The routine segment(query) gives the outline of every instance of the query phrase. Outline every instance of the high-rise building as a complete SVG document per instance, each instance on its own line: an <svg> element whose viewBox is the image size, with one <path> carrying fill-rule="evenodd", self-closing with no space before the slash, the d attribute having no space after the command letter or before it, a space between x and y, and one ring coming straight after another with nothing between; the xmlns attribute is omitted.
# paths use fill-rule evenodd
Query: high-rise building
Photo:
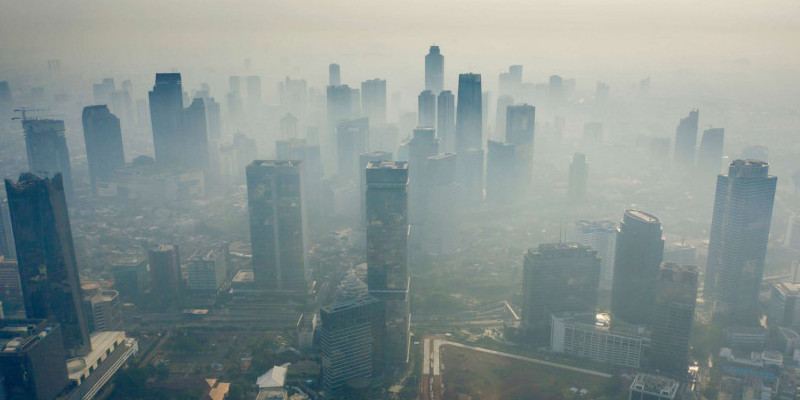
<svg viewBox="0 0 800 400"><path fill-rule="evenodd" d="M248 103L249 108L254 111L258 109L261 105L262 99L262 93L261 80L259 76L248 76L246 80Z"/></svg>
<svg viewBox="0 0 800 400"><path fill-rule="evenodd" d="M327 119L329 130L330 140L335 144L336 127L339 123L345 120L351 119L352 113L352 103L351 99L352 93L351 89L346 85L340 85L336 86L327 86Z"/></svg>
<svg viewBox="0 0 800 400"><path fill-rule="evenodd" d="M674 156L675 161L680 164L686 166L690 166L694 165L699 117L699 110L692 110L687 117L681 119L676 131L675 141Z"/></svg>
<svg viewBox="0 0 800 400"><path fill-rule="evenodd" d="M425 57L425 89L437 94L443 90L444 80L444 58L440 51L439 46L433 46L429 47L429 52Z"/></svg>
<svg viewBox="0 0 800 400"><path fill-rule="evenodd" d="M534 129L535 125L535 107L527 104L509 106L506 110L506 124L505 141L514 144L516 148L517 160L514 180L519 187L521 192L526 193L529 191L532 183L533 165Z"/></svg>
<svg viewBox="0 0 800 400"><path fill-rule="evenodd" d="M335 63L329 64L329 81L328 86L337 86L341 85L340 65Z"/></svg>
<svg viewBox="0 0 800 400"><path fill-rule="evenodd" d="M111 113L106 105L84 107L82 118L86 150L89 167L89 173L93 189L95 188L97 182L110 178L112 172L117 169L123 167L125 163L120 121L115 115Z"/></svg>
<svg viewBox="0 0 800 400"><path fill-rule="evenodd" d="M436 107L437 103L436 96L431 90L425 90L418 95L418 126L423 127L429 127L434 128L436 125Z"/></svg>
<svg viewBox="0 0 800 400"><path fill-rule="evenodd" d="M282 139L297 139L297 126L298 120L295 116L290 113L288 113L282 117L280 121L280 130Z"/></svg>
<svg viewBox="0 0 800 400"><path fill-rule="evenodd" d="M148 260L150 271L153 293L168 298L175 298L180 294L182 277L181 270L179 248L177 245L162 244L148 251Z"/></svg>
<svg viewBox="0 0 800 400"><path fill-rule="evenodd" d="M10 259L16 259L16 253L14 245L14 238L9 209L7 200L0 200L0 255Z"/></svg>
<svg viewBox="0 0 800 400"><path fill-rule="evenodd" d="M187 265L187 288L191 291L215 294L224 287L227 273L225 264L218 256L216 252L212 250L203 251L197 250L189 259Z"/></svg>
<svg viewBox="0 0 800 400"><path fill-rule="evenodd" d="M119 293L115 290L100 290L98 286L89 290L84 290L83 299L84 307L89 326L91 332L116 331L123 331L122 306L119 299Z"/></svg>
<svg viewBox="0 0 800 400"><path fill-rule="evenodd" d="M471 149L483 149L483 141L482 128L483 130L481 75L477 74L468 73L459 75L458 98L456 114L456 133L455 142L456 152L459 153Z"/></svg>
<svg viewBox="0 0 800 400"><path fill-rule="evenodd" d="M386 80L378 79L372 79L361 83L361 99L363 116L367 117L371 126L384 125L387 121L387 105Z"/></svg>
<svg viewBox="0 0 800 400"><path fill-rule="evenodd" d="M580 200L584 198L586 194L588 177L588 164L586 155L578 152L573 155L569 170L568 193L568 197L572 200Z"/></svg>
<svg viewBox="0 0 800 400"><path fill-rule="evenodd" d="M508 107L515 105L513 97L506 95L500 95L497 100L495 133L494 136L496 138L500 137L506 134L507 111Z"/></svg>
<svg viewBox="0 0 800 400"><path fill-rule="evenodd" d="M180 73L157 73L153 90L149 92L150 117L151 121L154 141L155 159L159 164L168 165L174 165L178 163L179 159L177 155L179 151L177 148L180 144L177 138L181 129L181 113L183 106L181 77Z"/></svg>
<svg viewBox="0 0 800 400"><path fill-rule="evenodd" d="M536 250L530 248L524 257L522 291L522 326L536 343L547 343L550 337L551 315L564 312L590 312L594 309L597 298L597 289L600 277L600 260L596 251L587 246L575 243L541 244Z"/></svg>
<svg viewBox="0 0 800 400"><path fill-rule="evenodd" d="M115 90L115 83L113 78L104 78L101 83L97 84L93 84L93 96L95 104L103 104L107 105L111 103L111 98L112 94Z"/></svg>
<svg viewBox="0 0 800 400"><path fill-rule="evenodd" d="M322 385L333 394L340 393L349 380L357 378L371 379L378 365L379 343L384 329L382 325L383 317L381 303L372 296L363 296L352 300L325 307L320 310L320 316L322 324L319 330L322 374Z"/></svg>
<svg viewBox="0 0 800 400"><path fill-rule="evenodd" d="M0 387L0 398L7 399L52 400L62 393L69 383L66 359L67 355L63 345L62 330L57 323L41 319L1 319L0 324L0 374L3 383Z"/></svg>
<svg viewBox="0 0 800 400"><path fill-rule="evenodd" d="M312 221L315 216L321 216L324 201L323 196L322 179L324 174L319 145L309 145L305 139L294 139L292 140L282 140L276 142L276 159L289 161L292 160L298 160L303 163L302 174L303 172L302 182L303 181L306 209ZM249 159L248 163L255 159L255 154Z"/></svg>
<svg viewBox="0 0 800 400"><path fill-rule="evenodd" d="M427 213L426 208L428 201L427 197L428 187L426 178L428 157L438 154L439 142L436 138L434 129L429 127L418 127L413 131L413 136L408 145L408 219L411 229L412 239L416 245L422 237Z"/></svg>
<svg viewBox="0 0 800 400"><path fill-rule="evenodd" d="M7 178L5 182L14 234L21 284L27 317L47 320L61 325L65 349L73 356L88 354L91 346L87 321L80 303L80 284L63 182L60 173L51 178L39 178L29 173L21 174L17 184Z"/></svg>
<svg viewBox="0 0 800 400"><path fill-rule="evenodd" d="M590 221L586 220L577 220L575 224L574 240L584 245L589 246L596 250L601 260L601 272L600 277L599 290L609 292L612 288L616 244L617 234L617 224L609 220Z"/></svg>
<svg viewBox="0 0 800 400"><path fill-rule="evenodd" d="M409 300L408 239L409 226L407 217L408 201L408 164L404 162L369 162L366 169L367 189L366 199L367 205L367 282L369 294L384 302L385 310L385 332L381 346L381 352L386 361L392 363L407 363L409 352L409 327L410 319Z"/></svg>
<svg viewBox="0 0 800 400"><path fill-rule="evenodd" d="M182 144L178 144L181 153L182 165L190 169L207 169L210 163L208 140L208 132L205 109L205 104L203 98L194 98L189 107L183 110L182 117Z"/></svg>
<svg viewBox="0 0 800 400"><path fill-rule="evenodd" d="M645 324L649 322L653 304L657 282L659 268L662 261L664 244L660 220L652 214L637 210L625 210L624 215L619 227L616 242L612 292L611 297L611 310L614 317L631 324Z"/></svg>
<svg viewBox="0 0 800 400"><path fill-rule="evenodd" d="M13 107L13 100L11 92L10 87L7 81L0 81L0 111L5 112L9 110Z"/></svg>
<svg viewBox="0 0 800 400"><path fill-rule="evenodd" d="M368 143L369 137L369 122L367 118L361 118L354 120L341 121L337 126L337 172L340 180L350 180L355 181L359 175L359 155L368 151L369 147Z"/></svg>
<svg viewBox="0 0 800 400"><path fill-rule="evenodd" d="M455 149L455 98L450 90L440 92L437 99L437 135L440 141L441 149L447 152L453 152Z"/></svg>
<svg viewBox="0 0 800 400"><path fill-rule="evenodd" d="M114 287L121 296L131 299L137 299L149 286L151 277L148 268L148 260L135 258L127 258L119 261L112 267L112 273L114 280Z"/></svg>
<svg viewBox="0 0 800 400"><path fill-rule="evenodd" d="M518 182L516 178L517 166L517 150L514 144L489 140L488 142L486 192L486 201L496 205L507 205L515 200Z"/></svg>
<svg viewBox="0 0 800 400"><path fill-rule="evenodd" d="M308 234L302 178L302 161L256 160L247 166L248 203L253 259L253 268L255 283L260 288L272 291L281 291L305 294L307 290L308 269L307 262L307 234Z"/></svg>
<svg viewBox="0 0 800 400"><path fill-rule="evenodd" d="M735 160L730 164L728 174L718 174L704 285L704 297L714 303L714 312L732 315L742 321L755 321L758 316L758 295L763 273L765 257L768 243L777 178L769 175L769 165L765 162L754 160Z"/></svg>
<svg viewBox="0 0 800 400"><path fill-rule="evenodd" d="M29 169L31 173L39 177L53 177L57 172L61 174L67 197L71 196L72 190L71 169L69 155L65 135L64 121L47 119L23 119L22 124L25 135Z"/></svg>
<svg viewBox="0 0 800 400"><path fill-rule="evenodd" d="M509 71L499 74L499 88L500 96L518 96L522 85L522 75L523 65L513 65L509 67ZM497 114L501 116L505 114Z"/></svg>
<svg viewBox="0 0 800 400"><path fill-rule="evenodd" d="M444 153L428 157L426 171L423 176L426 181L425 186L427 186L425 228L422 241L424 251L429 254L451 254L458 249L459 244L456 225L458 221L457 210L459 206L460 194L460 186L458 180L457 157L456 153Z"/></svg>
<svg viewBox="0 0 800 400"><path fill-rule="evenodd" d="M553 75L549 77L548 84L548 94L550 103L554 105L559 105L565 101L566 97L566 92L564 86L563 78L557 75Z"/></svg>
<svg viewBox="0 0 800 400"><path fill-rule="evenodd" d="M699 171L715 175L719 174L722 162L724 137L724 128L712 128L704 130L702 137L697 162Z"/></svg>
<svg viewBox="0 0 800 400"><path fill-rule="evenodd" d="M607 313L598 314L593 312L579 313L566 312L552 315L552 320L550 340L550 351L557 353L563 353L576 358L587 358L593 361L635 369L640 368L644 344L648 340L645 335L632 332L628 329L614 329Z"/></svg>
<svg viewBox="0 0 800 400"><path fill-rule="evenodd" d="M698 269L694 266L681 266L677 264L663 262L659 271L651 324L651 344L649 358L652 369L660 370L663 374L682 380L687 376L689 357L689 343L694 316L698 289Z"/></svg>
<svg viewBox="0 0 800 400"><path fill-rule="evenodd" d="M457 153L458 177L461 187L461 191L462 205L471 206L478 204L483 200L484 192L483 186L484 158L484 151L481 149L468 149Z"/></svg>
<svg viewBox="0 0 800 400"><path fill-rule="evenodd" d="M284 81L280 84L279 91L280 103L285 107L287 111L295 115L300 116L306 115L306 110L308 106L308 91L307 82L303 79L291 79L290 77L286 77Z"/></svg>
<svg viewBox="0 0 800 400"><path fill-rule="evenodd" d="M800 283L790 282L779 282L772 284L770 300L768 312L769 322L772 325L787 327L796 327L800 326L800 296Z"/></svg>
<svg viewBox="0 0 800 400"><path fill-rule="evenodd" d="M24 305L24 300L21 287L18 263L13 259L7 259L3 256L0 256L0 299L5 312L9 312L9 308L18 309L22 309Z"/></svg>
<svg viewBox="0 0 800 400"><path fill-rule="evenodd" d="M359 157L360 191L361 189L361 208L360 206L362 226L366 229L366 193L367 189L366 168L370 162L393 161L392 153L383 151L374 151L372 152L362 153Z"/></svg>

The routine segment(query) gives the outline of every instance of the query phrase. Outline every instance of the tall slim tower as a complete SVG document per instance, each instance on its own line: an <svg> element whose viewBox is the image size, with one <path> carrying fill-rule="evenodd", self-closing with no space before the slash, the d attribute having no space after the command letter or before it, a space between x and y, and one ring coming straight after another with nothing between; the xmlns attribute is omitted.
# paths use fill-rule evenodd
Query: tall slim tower
<svg viewBox="0 0 800 400"><path fill-rule="evenodd" d="M486 200L494 205L507 205L513 202L516 196L518 187L517 173L517 150L514 144L490 140L488 141L487 168L486 194Z"/></svg>
<svg viewBox="0 0 800 400"><path fill-rule="evenodd" d="M699 114L699 110L692 110L686 118L681 119L676 131L675 142L674 158L677 163L686 166L690 166L694 165L697 137Z"/></svg>
<svg viewBox="0 0 800 400"><path fill-rule="evenodd" d="M777 180L775 176L768 175L769 169L768 163L755 160L735 160L730 164L728 174L718 174L704 285L704 297L713 302L715 313L730 314L742 321L755 321L758 316L758 295L763 273Z"/></svg>
<svg viewBox="0 0 800 400"><path fill-rule="evenodd" d="M569 200L580 200L584 198L586 194L588 177L588 163L586 155L582 153L576 152L573 156L569 170L568 193Z"/></svg>
<svg viewBox="0 0 800 400"><path fill-rule="evenodd" d="M64 120L38 119L23 119L22 124L25 135L26 147L30 172L39 177L51 177L58 173L62 175L63 182L67 197L71 195L72 191L71 168L68 149L66 144Z"/></svg>
<svg viewBox="0 0 800 400"><path fill-rule="evenodd" d="M157 73L153 90L149 92L150 113L153 135L156 162L162 165L178 165L180 160L178 155L180 143L179 137L181 132L181 112L183 107L181 75L177 73Z"/></svg>
<svg viewBox="0 0 800 400"><path fill-rule="evenodd" d="M65 350L72 356L87 355L91 348L88 323L81 304L81 290L63 182L60 174L47 178L39 178L29 173L23 173L16 184L7 178L5 182L15 239L20 278L27 317L45 319L61 325Z"/></svg>
<svg viewBox="0 0 800 400"><path fill-rule="evenodd" d="M650 363L652 368L660 370L664 374L682 380L686 377L689 357L689 344L694 317L698 288L698 269L694 266L682 266L672 263L663 262L660 267L651 324L651 332Z"/></svg>
<svg viewBox="0 0 800 400"><path fill-rule="evenodd" d="M386 80L378 79L373 79L361 82L361 98L363 115L368 118L370 126L382 125L386 124L387 118L387 105Z"/></svg>
<svg viewBox="0 0 800 400"><path fill-rule="evenodd" d="M386 311L386 334L381 348L388 362L401 363L407 362L409 349L409 288L410 278L408 270L408 234L409 228L407 215L408 203L408 164L404 162L370 162L367 166L367 263L368 267L367 282L370 295L384 302Z"/></svg>
<svg viewBox="0 0 800 400"><path fill-rule="evenodd" d="M611 311L614 316L626 322L633 324L646 324L649 320L653 304L659 268L663 258L664 240L662 233L660 220L652 214L637 210L626 210L618 230L616 243L614 273L611 302Z"/></svg>
<svg viewBox="0 0 800 400"><path fill-rule="evenodd" d="M182 278L181 273L181 263L178 245L172 245L162 244L148 251L148 260L153 288L154 294L168 298L175 298L180 294L181 282Z"/></svg>
<svg viewBox="0 0 800 400"><path fill-rule="evenodd" d="M711 128L704 131L702 137L697 161L698 169L702 172L716 175L720 172L720 168L722 163L724 138L724 128Z"/></svg>
<svg viewBox="0 0 800 400"><path fill-rule="evenodd" d="M329 86L337 86L341 85L340 64L333 63L329 65Z"/></svg>
<svg viewBox="0 0 800 400"><path fill-rule="evenodd" d="M476 74L468 73L459 75L458 97L457 110L456 135L455 142L456 152L462 152L468 149L483 149L482 128L482 105L481 74Z"/></svg>
<svg viewBox="0 0 800 400"><path fill-rule="evenodd" d="M444 58L440 51L439 46L430 46L429 52L425 57L425 89L431 91L435 95L439 93L443 90L444 78Z"/></svg>
<svg viewBox="0 0 800 400"><path fill-rule="evenodd" d="M411 237L414 244L419 244L425 230L428 200L427 195L430 188L426 177L428 157L438 154L439 142L436 138L434 129L430 127L419 127L413 130L413 136L408 145L408 173L409 187L408 200L408 219L411 226Z"/></svg>
<svg viewBox="0 0 800 400"><path fill-rule="evenodd" d="M575 222L575 231L574 236L576 241L584 245L590 246L597 251L601 259L601 273L600 277L599 290L606 293L610 292L612 288L617 232L617 224L609 220L590 221L586 220L579 220Z"/></svg>
<svg viewBox="0 0 800 400"><path fill-rule="evenodd" d="M106 104L84 107L82 117L85 143L90 177L93 189L95 189L97 181L107 179L113 171L124 166L124 152L119 118L110 112Z"/></svg>
<svg viewBox="0 0 800 400"><path fill-rule="evenodd" d="M302 163L298 161L255 160L246 167L248 194L248 203L255 283L261 289L305 294L307 289L308 268L307 263L307 225L302 180Z"/></svg>
<svg viewBox="0 0 800 400"><path fill-rule="evenodd" d="M436 109L437 101L436 96L431 90L425 90L418 95L418 126L423 127L435 127L436 123Z"/></svg>
<svg viewBox="0 0 800 400"><path fill-rule="evenodd" d="M443 151L450 152L455 151L455 98L450 90L440 92L437 99L437 134Z"/></svg>
<svg viewBox="0 0 800 400"><path fill-rule="evenodd" d="M506 124L505 141L516 145L516 153L518 159L514 178L517 183L524 192L529 191L532 184L533 162L534 131L535 123L535 107L527 104L509 106L506 110Z"/></svg>

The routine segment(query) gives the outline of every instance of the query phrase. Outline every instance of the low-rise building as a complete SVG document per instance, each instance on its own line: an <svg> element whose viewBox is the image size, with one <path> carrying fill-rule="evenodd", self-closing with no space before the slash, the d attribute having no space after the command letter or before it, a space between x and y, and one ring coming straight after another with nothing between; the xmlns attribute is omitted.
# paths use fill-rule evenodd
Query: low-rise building
<svg viewBox="0 0 800 400"><path fill-rule="evenodd" d="M583 314L561 313L552 316L551 336L550 347L553 352L561 353L580 358L586 358L600 362L632 368L640 368L644 343L648 340L645 336L631 332L623 332L612 330L610 326L610 319L607 314L581 313Z"/></svg>
<svg viewBox="0 0 800 400"><path fill-rule="evenodd" d="M641 373L637 374L630 388L629 400L674 400L678 394L679 382L673 379L657 375Z"/></svg>

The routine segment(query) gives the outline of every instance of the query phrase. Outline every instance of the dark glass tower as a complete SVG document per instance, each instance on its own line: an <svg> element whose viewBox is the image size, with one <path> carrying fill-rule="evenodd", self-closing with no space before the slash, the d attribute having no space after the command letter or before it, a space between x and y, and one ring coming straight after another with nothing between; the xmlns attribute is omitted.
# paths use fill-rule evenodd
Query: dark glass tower
<svg viewBox="0 0 800 400"><path fill-rule="evenodd" d="M151 278L154 294L168 298L175 298L180 294L181 282L182 278L181 274L180 257L178 245L171 245L163 244L148 251L148 259L150 270Z"/></svg>
<svg viewBox="0 0 800 400"><path fill-rule="evenodd" d="M519 186L519 190L524 193L529 192L532 183L533 163L534 130L535 124L535 107L527 104L511 106L506 107L506 123L505 142L516 145L516 150L517 160L514 172L514 181Z"/></svg>
<svg viewBox="0 0 800 400"><path fill-rule="evenodd" d="M87 355L91 347L87 320L81 305L80 283L63 183L60 173L51 178L42 179L27 173L21 175L18 182L5 181L15 240L23 297L28 318L46 319L61 325L64 347L71 356Z"/></svg>
<svg viewBox="0 0 800 400"><path fill-rule="evenodd" d="M654 299L659 268L662 261L664 244L660 220L656 217L643 211L633 210L626 210L618 230L616 244L611 303L611 309L613 316L631 324L646 324L649 320Z"/></svg>
<svg viewBox="0 0 800 400"><path fill-rule="evenodd" d="M156 73L154 89L149 92L149 101L156 162L162 165L179 165L179 149L180 143L178 138L181 126L181 114L183 107L183 96L180 73Z"/></svg>
<svg viewBox="0 0 800 400"><path fill-rule="evenodd" d="M690 166L694 165L697 137L699 114L699 110L694 110L686 117L681 120L676 130L675 143L674 158L677 163L686 166Z"/></svg>
<svg viewBox="0 0 800 400"><path fill-rule="evenodd" d="M459 75L458 98L456 114L456 135L455 142L456 152L460 153L468 149L483 149L482 136L482 106L481 75L469 73Z"/></svg>
<svg viewBox="0 0 800 400"><path fill-rule="evenodd" d="M123 167L125 163L121 130L119 118L110 112L106 105L87 106L83 110L82 118L84 133L84 137L91 181L93 190L96 186L97 181L107 179L114 170Z"/></svg>
<svg viewBox="0 0 800 400"><path fill-rule="evenodd" d="M383 358L390 363L404 363L408 361L409 341L409 304L408 235L409 228L407 215L408 203L408 164L404 162L383 162L369 162L366 173L367 185L366 201L367 211L367 263L368 267L367 282L369 294L384 302L386 319L386 332L382 345Z"/></svg>
<svg viewBox="0 0 800 400"><path fill-rule="evenodd" d="M443 90L444 78L444 58L440 51L439 46L430 46L429 52L425 57L425 89L437 94Z"/></svg>
<svg viewBox="0 0 800 400"><path fill-rule="evenodd" d="M64 188L68 197L72 194L71 169L69 155L65 135L64 121L60 120L40 119L24 119L22 123L25 136L29 168L30 172L39 177L52 177L59 172L62 176Z"/></svg>
<svg viewBox="0 0 800 400"><path fill-rule="evenodd" d="M337 86L341 84L340 64L333 63L329 65L329 86Z"/></svg>
<svg viewBox="0 0 800 400"><path fill-rule="evenodd" d="M436 96L431 90L425 90L418 95L418 126L435 128L436 122L436 107L437 103Z"/></svg>
<svg viewBox="0 0 800 400"><path fill-rule="evenodd" d="M676 264L664 262L660 267L651 324L651 344L649 357L651 368L659 370L663 373L677 379L682 380L686 377L689 357L689 343L695 310L698 288L698 271L696 266L680 266Z"/></svg>
<svg viewBox="0 0 800 400"><path fill-rule="evenodd" d="M450 152L454 151L455 147L455 98L450 90L440 92L437 99L437 118L436 122L437 134L443 151Z"/></svg>
<svg viewBox="0 0 800 400"><path fill-rule="evenodd" d="M252 246L254 279L257 286L265 290L291 292L299 294L306 294L308 271L306 255L307 249L307 225L302 180L302 162L296 161L255 160L246 168L251 239Z"/></svg>
<svg viewBox="0 0 800 400"><path fill-rule="evenodd" d="M768 175L769 169L768 163L755 160L735 160L730 164L728 174L718 174L704 285L704 297L714 303L714 312L733 315L742 322L755 321L758 316L758 294L762 279L777 181L776 177Z"/></svg>

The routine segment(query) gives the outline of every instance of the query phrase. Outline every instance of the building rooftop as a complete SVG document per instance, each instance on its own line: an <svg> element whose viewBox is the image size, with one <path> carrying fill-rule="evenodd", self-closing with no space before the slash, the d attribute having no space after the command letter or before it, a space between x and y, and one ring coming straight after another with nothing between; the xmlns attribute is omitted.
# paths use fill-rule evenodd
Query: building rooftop
<svg viewBox="0 0 800 400"><path fill-rule="evenodd" d="M299 160L255 160L250 163L249 167L250 166L257 167L296 167L300 165L301 161Z"/></svg>
<svg viewBox="0 0 800 400"><path fill-rule="evenodd" d="M625 215L635 219L642 222L651 223L660 223L660 219L655 216L646 212L638 210L625 210Z"/></svg>
<svg viewBox="0 0 800 400"><path fill-rule="evenodd" d="M800 283L784 282L778 282L773 284L773 287L779 291L784 295L791 295L796 296L800 295Z"/></svg>
<svg viewBox="0 0 800 400"><path fill-rule="evenodd" d="M122 343L126 338L124 331L106 331L102 332L96 332L91 335L91 350L89 354L85 356L68 360L67 362L70 380L81 382L84 379L90 375L89 369L97 369L98 360L105 359L106 351L112 349L118 344Z"/></svg>
<svg viewBox="0 0 800 400"><path fill-rule="evenodd" d="M677 381L666 377L650 374L638 374L635 378L630 389L643 392L655 394L659 396L672 398L676 395L679 385Z"/></svg>
<svg viewBox="0 0 800 400"><path fill-rule="evenodd" d="M400 170L408 168L408 163L403 161L370 161L367 166L367 169L379 169Z"/></svg>

